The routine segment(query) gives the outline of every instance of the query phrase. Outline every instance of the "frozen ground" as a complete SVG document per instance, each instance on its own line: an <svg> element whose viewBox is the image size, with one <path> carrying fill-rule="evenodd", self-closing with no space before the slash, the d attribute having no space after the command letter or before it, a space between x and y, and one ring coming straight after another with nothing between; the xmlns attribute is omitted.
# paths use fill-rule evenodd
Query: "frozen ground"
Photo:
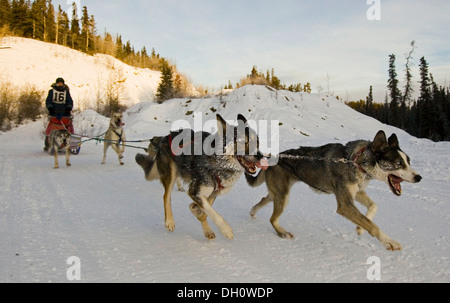
<svg viewBox="0 0 450 303"><path fill-rule="evenodd" d="M146 182L142 171L133 160L137 150L126 149L125 166L121 167L110 149L106 165L100 165L103 147L93 142L84 144L80 155L72 157L72 167L53 170L53 159L42 151L44 120L29 124L0 135L0 282L67 282L67 259L74 255L81 259L81 282L367 282L367 259L374 255L381 259L381 282L450 282L450 209L449 202L450 192L449 143L435 143L415 138L356 113L335 99L323 96L273 92L264 87L244 87L223 98L195 100L172 100L165 104L143 103L135 105L125 114L126 130L129 139L146 139L167 133L173 121L184 118L193 121L189 111L203 112L203 118L214 117L211 107L228 119L235 119L236 113L243 113L252 119L280 119L281 148L286 149L302 145L317 145L333 142L345 143L357 139L372 139L380 128L390 134L397 131L402 148L411 157L414 167L424 178L420 184L403 184L404 195L399 198L393 195L386 184L374 181L367 192L379 206L379 211L374 221L390 236L401 243L404 249L400 252L389 252L375 239L367 235L357 236L353 224L336 214L336 203L333 196L317 195L301 183L294 186L290 204L281 219L282 225L297 237L292 241L278 238L269 222L271 206L259 212L257 219L250 219L249 211L266 193L265 186L252 190L242 178L229 194L218 198L214 207L234 228L235 240L226 240L212 223L217 235L216 241L204 239L200 224L188 210L189 199L185 193L174 192L173 201L176 230L172 234L164 229L163 189L159 182ZM90 135L103 133L109 120L87 110L74 119L77 132Z"/></svg>

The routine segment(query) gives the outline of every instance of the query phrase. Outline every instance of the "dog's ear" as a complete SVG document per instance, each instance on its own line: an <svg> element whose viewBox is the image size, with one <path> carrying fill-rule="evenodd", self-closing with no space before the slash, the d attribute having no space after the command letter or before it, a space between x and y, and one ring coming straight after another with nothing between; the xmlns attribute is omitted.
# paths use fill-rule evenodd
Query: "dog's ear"
<svg viewBox="0 0 450 303"><path fill-rule="evenodd" d="M248 122L247 120L243 115L239 114L237 118L238 122L242 122L244 125L248 126Z"/></svg>
<svg viewBox="0 0 450 303"><path fill-rule="evenodd" d="M383 131L379 131L376 136L373 142L372 150L375 152L384 152L388 150L389 146L386 136L385 132Z"/></svg>
<svg viewBox="0 0 450 303"><path fill-rule="evenodd" d="M227 126L227 122L223 119L221 115L217 114L216 116L218 129L219 134L225 135L223 134L226 132Z"/></svg>
<svg viewBox="0 0 450 303"><path fill-rule="evenodd" d="M391 148L396 149L400 149L399 142L397 137L396 134L393 134L389 139L388 141L390 149Z"/></svg>

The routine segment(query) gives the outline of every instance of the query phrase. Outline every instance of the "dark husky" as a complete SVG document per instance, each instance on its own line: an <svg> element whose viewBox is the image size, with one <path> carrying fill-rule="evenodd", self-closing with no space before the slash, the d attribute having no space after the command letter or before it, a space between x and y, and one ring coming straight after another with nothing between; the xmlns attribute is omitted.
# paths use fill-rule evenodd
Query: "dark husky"
<svg viewBox="0 0 450 303"><path fill-rule="evenodd" d="M215 136L205 132L195 133L189 130L194 139L192 141L175 144L175 139L184 131L172 132L169 136L153 138L149 148L149 155L136 155L136 161L144 170L146 179L151 181L159 178L165 189L164 197L165 225L169 231L173 231L175 227L171 205L171 193L175 183L179 178L189 185L188 194L194 202L190 206L190 210L197 218L201 222L205 237L209 239L214 239L215 235L208 224L207 217L211 218L213 222L217 225L224 236L231 239L233 235L232 229L222 216L217 213L212 207L216 197L229 191L242 175L244 171L251 174L256 173L258 167L264 166L266 162L259 150L259 142L256 133L249 127L246 119L239 114L238 119L239 126L235 127L227 124L221 116L217 114L218 132ZM203 153L194 156L195 144L199 143L208 144L218 153ZM239 153L239 143L245 143L245 153ZM188 152L178 155L178 150L187 148ZM225 139L232 138L232 143ZM243 131L238 131L242 126ZM227 130L232 130L227 135Z"/></svg>
<svg viewBox="0 0 450 303"><path fill-rule="evenodd" d="M49 152L54 154L54 169L59 169L58 154L61 151L65 151L66 157L66 163L67 167L71 167L70 158L70 147L71 135L69 131L65 130L55 130L50 133L49 139Z"/></svg>
<svg viewBox="0 0 450 303"><path fill-rule="evenodd" d="M401 182L405 181L417 184L423 178L410 167L410 158L400 149L398 140L395 134L390 137L388 141L384 132L380 131L376 136L373 142L363 141L357 141L351 142L344 146L340 144L331 144L315 148L305 147L281 153L278 165L260 173L256 178L246 174L247 182L254 187L258 186L265 182L270 194L265 198L250 211L253 218L260 209L273 201L274 205L274 211L270 221L280 237L292 238L294 236L282 228L279 223L279 218L288 203L291 187L295 182L302 181L315 190L327 194L335 194L338 205L337 212L357 225L357 231L360 236L365 230L378 239L388 250L402 250L401 245L383 233L372 221L377 211L377 206L366 194L365 189L371 180L376 179L387 183L394 194L398 196L402 194ZM357 208L354 203L355 199L369 209L365 217Z"/></svg>

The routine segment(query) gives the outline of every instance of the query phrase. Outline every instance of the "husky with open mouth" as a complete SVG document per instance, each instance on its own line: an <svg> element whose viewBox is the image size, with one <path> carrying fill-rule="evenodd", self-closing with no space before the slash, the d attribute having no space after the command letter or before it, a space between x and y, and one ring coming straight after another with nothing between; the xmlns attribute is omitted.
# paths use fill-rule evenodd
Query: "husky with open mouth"
<svg viewBox="0 0 450 303"><path fill-rule="evenodd" d="M124 165L123 160L123 154L125 150L125 144L126 140L124 128L123 117L123 113L112 113L111 116L109 128L105 134L104 147L104 152L103 157L102 164L105 164L106 160L107 151L110 146L116 153L118 157L119 163L120 165Z"/></svg>
<svg viewBox="0 0 450 303"><path fill-rule="evenodd" d="M290 191L294 183L300 181L305 183L318 192L328 194L334 194L337 200L338 208L337 212L357 225L357 232L360 236L366 231L376 238L389 250L401 250L402 246L382 232L378 226L372 221L377 211L377 205L370 199L365 190L371 180L378 180L386 183L397 197L402 194L402 182L418 183L422 180L421 176L411 168L410 158L401 150L397 136L393 134L388 141L385 132L379 131L373 142L365 141L353 141L344 146L340 144L331 144L320 147L302 147L284 152L280 154L278 165L262 172L256 177L246 174L247 182L254 187L259 186L265 182L270 193L250 211L253 218L259 210L271 202L274 202L274 210L270 221L280 237L292 239L293 235L282 228L279 223L279 219L288 203ZM355 206L355 200L367 207L368 211L365 216Z"/></svg>
<svg viewBox="0 0 450 303"><path fill-rule="evenodd" d="M157 179L161 181L165 189L164 197L165 225L169 231L174 231L175 225L171 205L171 192L177 180L182 179L189 187L187 192L193 202L190 206L190 210L201 223L205 237L213 240L215 236L207 221L207 216L217 225L224 236L230 239L234 238L232 229L222 216L215 211L212 206L218 196L227 193L240 178L244 172L251 174L255 174L259 168L268 169L268 163L259 150L259 140L256 132L248 126L248 122L242 115L238 115L238 127L229 125L221 116L217 115L218 132L214 135L204 132L195 132L188 130L192 135L192 141L178 143L177 137L186 130L172 133L166 137L154 137L150 143L148 155L138 154L135 161L143 168L146 179L150 181ZM217 152L196 154L195 145L199 143L203 146L208 145ZM183 154L178 152L184 150Z"/></svg>

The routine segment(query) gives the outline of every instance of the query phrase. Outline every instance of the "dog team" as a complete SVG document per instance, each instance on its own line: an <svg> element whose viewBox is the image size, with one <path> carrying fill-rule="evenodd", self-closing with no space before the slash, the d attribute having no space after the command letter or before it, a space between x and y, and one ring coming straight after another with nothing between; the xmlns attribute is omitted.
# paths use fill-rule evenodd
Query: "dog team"
<svg viewBox="0 0 450 303"><path fill-rule="evenodd" d="M226 221L213 207L215 200L229 191L244 174L249 185L254 188L265 183L269 194L253 207L250 214L253 218L261 208L273 202L273 212L270 221L277 234L283 238L293 238L292 234L281 227L279 220L288 203L291 189L295 182L303 182L319 193L336 195L338 213L355 224L358 235L362 235L366 231L381 242L386 249L393 251L403 250L401 244L386 235L373 221L377 211L377 205L367 194L365 190L373 179L386 183L394 194L399 197L402 193L402 182L418 183L423 178L412 169L409 156L401 149L397 136L393 134L388 139L384 131L379 131L372 141L357 140L346 144L330 144L319 147L301 147L283 152L278 155L277 165L269 167L267 158L259 149L259 137L242 114L237 117L237 126L228 124L221 116L216 115L218 133L196 132L189 130L182 130L171 132L165 137L155 137L151 140L147 154L137 154L135 159L144 171L146 180L151 181L159 179L165 190L163 200L165 216L165 227L170 231L174 231L175 225L171 204L171 193L176 183L181 190L181 181L186 184L188 194L192 201L189 207L193 215L200 221L204 235L208 240L216 237L208 222L208 216L225 237L230 239L234 237L232 228ZM120 165L124 164L122 160L126 142L122 114L114 113L111 117L109 128L105 135L103 159L104 165L107 151L110 146L116 152ZM47 99L47 107L52 117L60 118L72 109L72 101L63 79L58 78ZM58 168L58 152L64 149L66 153L66 164L70 167L70 129L74 127L69 125L61 129L51 131L46 142L46 150L54 151L55 159L55 168ZM216 152L210 153L195 154L193 142L174 144L174 140L185 132L195 141L212 148ZM355 201L367 208L365 216L356 206Z"/></svg>

